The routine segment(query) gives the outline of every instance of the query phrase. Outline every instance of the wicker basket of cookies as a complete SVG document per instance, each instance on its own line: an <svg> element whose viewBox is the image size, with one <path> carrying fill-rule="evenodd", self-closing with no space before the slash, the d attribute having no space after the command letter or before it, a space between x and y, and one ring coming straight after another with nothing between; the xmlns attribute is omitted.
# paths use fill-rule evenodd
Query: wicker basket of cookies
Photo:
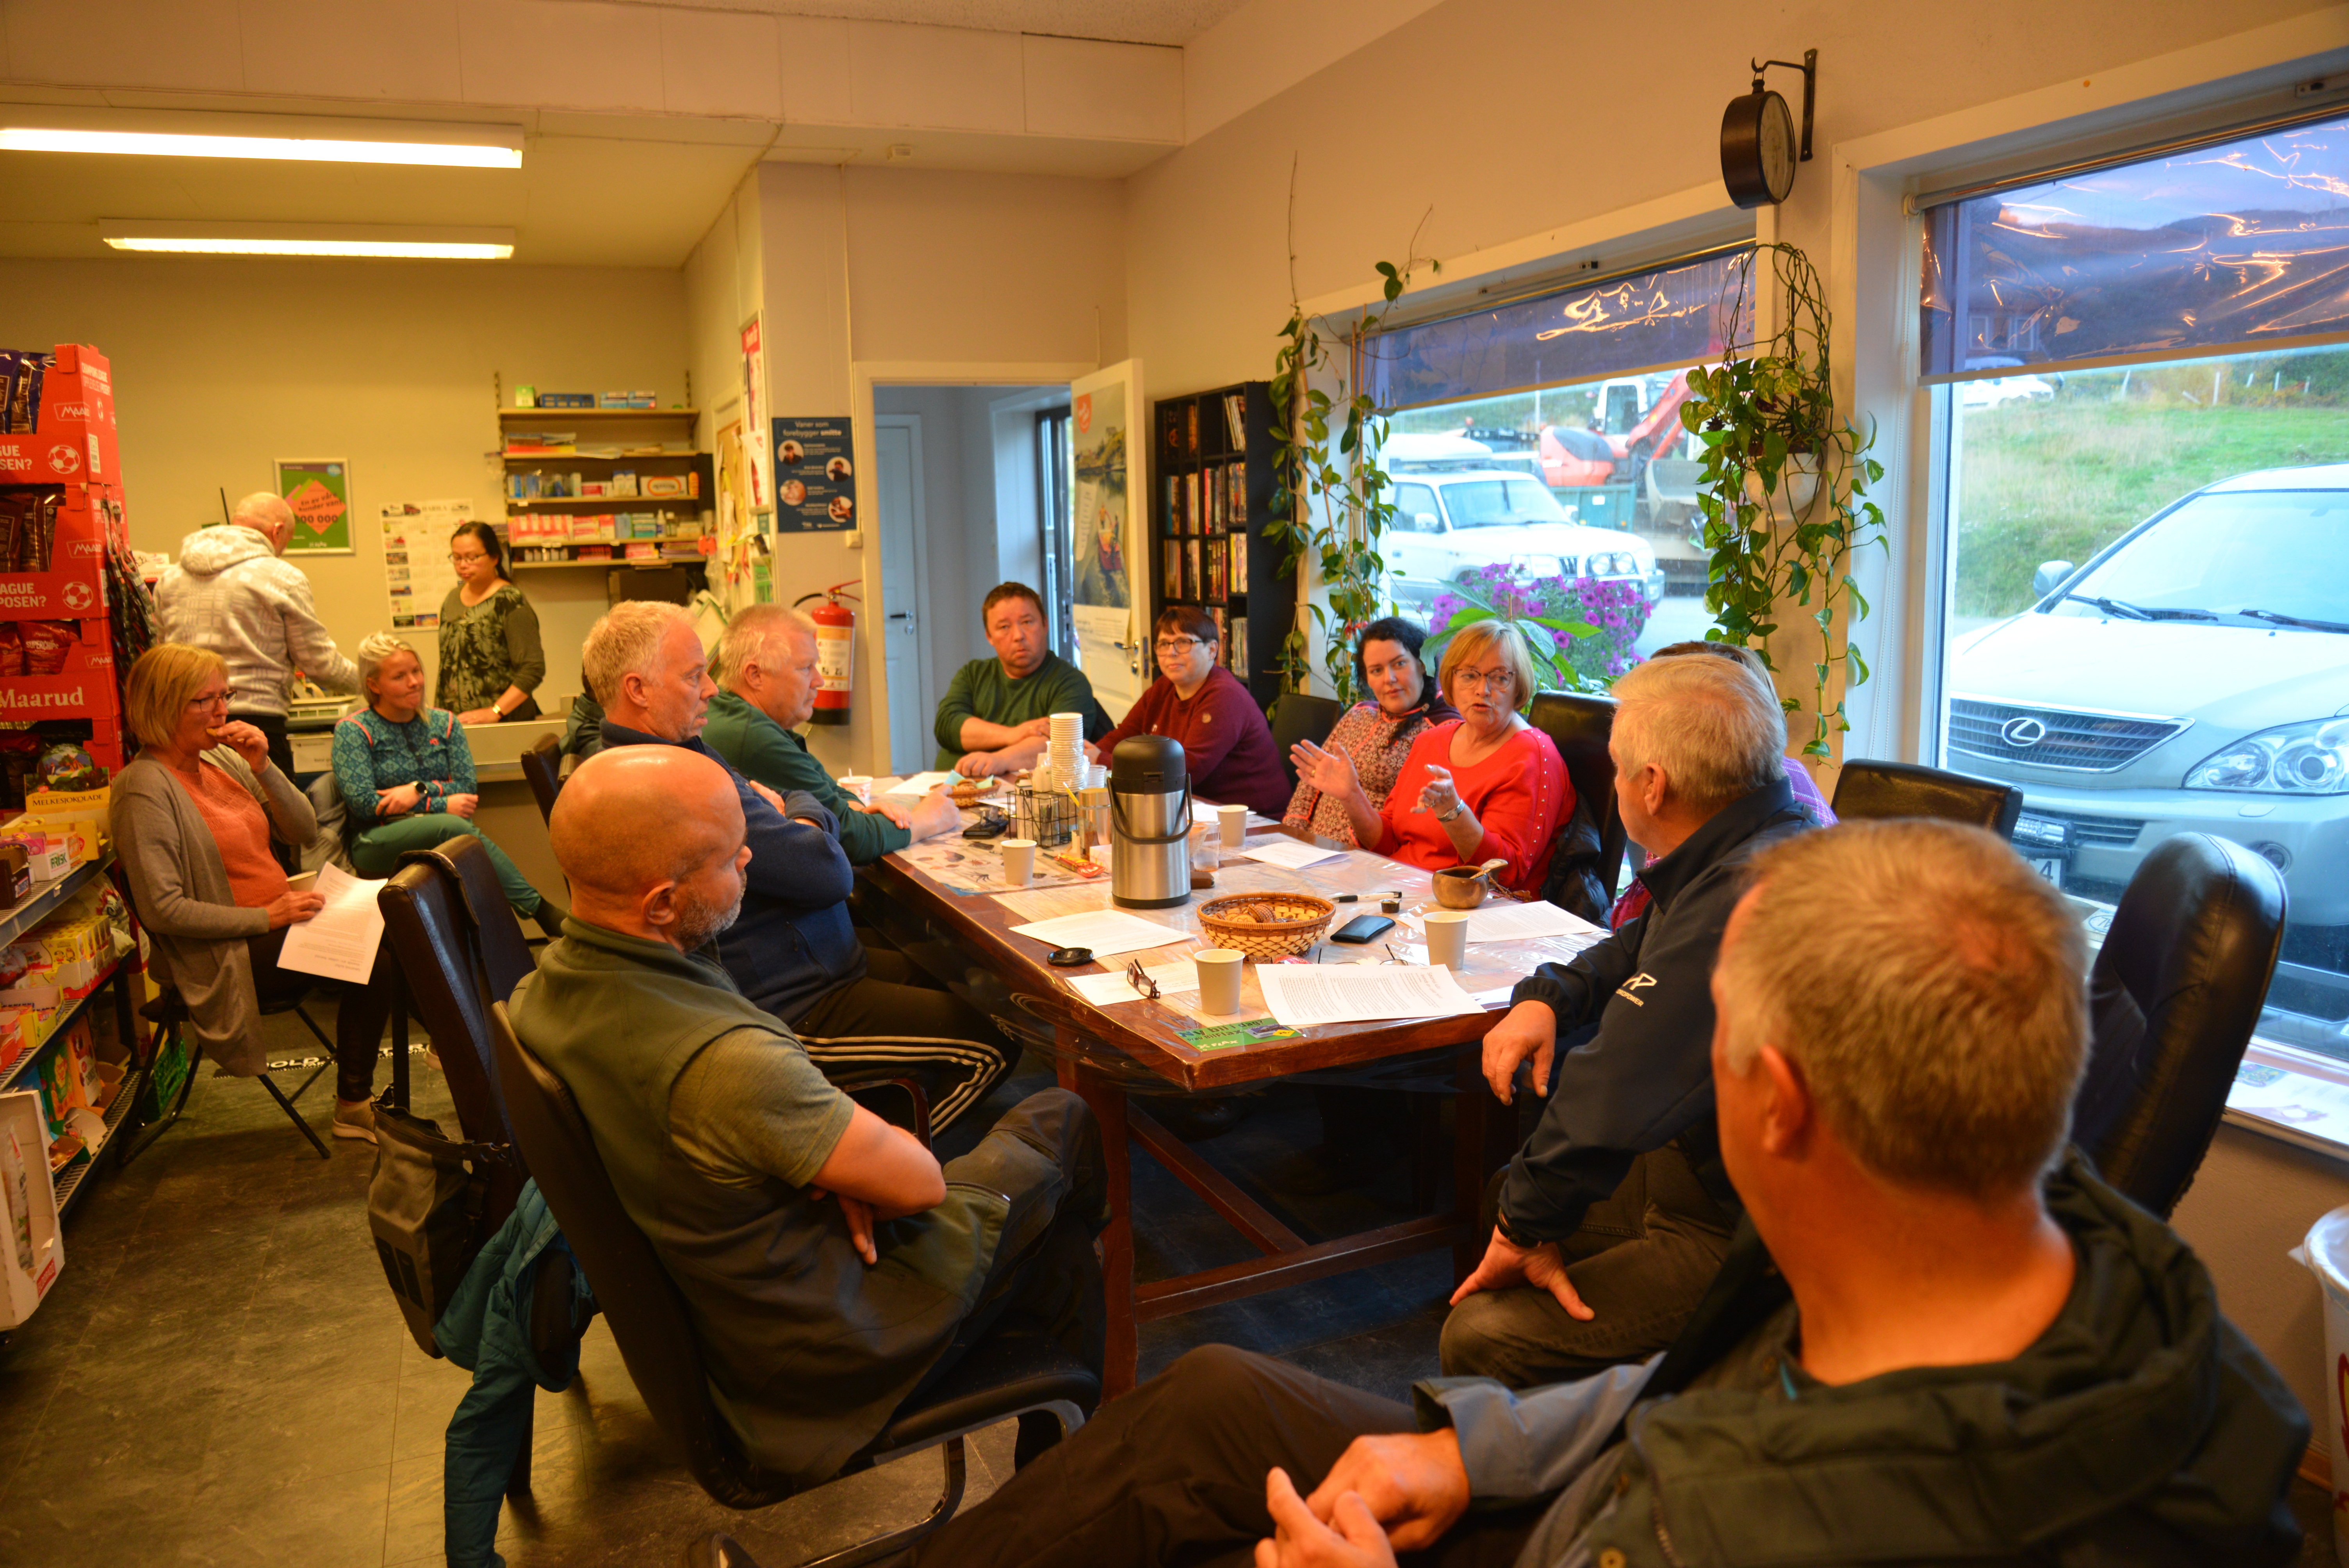
<svg viewBox="0 0 2349 1568"><path fill-rule="evenodd" d="M1230 895L1211 900L1198 906L1200 928L1211 944L1260 958L1278 957L1305 953L1322 939L1335 913L1337 905L1328 900L1302 892L1283 892Z"/></svg>

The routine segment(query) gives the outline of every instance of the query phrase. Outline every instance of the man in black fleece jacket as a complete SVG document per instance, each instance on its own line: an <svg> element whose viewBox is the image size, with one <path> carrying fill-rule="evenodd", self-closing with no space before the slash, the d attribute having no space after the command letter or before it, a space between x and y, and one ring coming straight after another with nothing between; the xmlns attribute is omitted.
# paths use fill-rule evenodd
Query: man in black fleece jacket
<svg viewBox="0 0 2349 1568"><path fill-rule="evenodd" d="M1484 1068L1496 1096L1511 1101L1520 1065L1531 1057L1534 1088L1547 1099L1536 1129L1508 1167L1486 1258L1455 1294L1441 1342L1444 1372L1529 1387L1638 1359L1669 1345L1718 1271L1740 1210L1716 1149L1707 1049L1714 1024L1708 976L1751 855L1812 825L1784 777L1785 717L1775 694L1741 665L1723 659L1670 659L1640 665L1615 685L1619 706L1609 743L1626 833L1650 855L1631 896L1646 907L1571 963L1544 965L1515 988L1512 1011L1485 1037Z"/></svg>
<svg viewBox="0 0 2349 1568"><path fill-rule="evenodd" d="M812 1061L834 1080L905 1076L924 1083L934 1132L944 1130L1008 1072L1014 1051L984 1014L937 985L900 953L869 951L857 937L848 905L854 873L839 843L836 820L828 809L804 791L782 795L743 776L699 738L716 686L690 618L678 604L630 601L597 621L583 650L584 679L603 698L602 747L660 743L693 750L727 769L741 802L750 853L740 917L711 947L743 995L792 1027Z"/></svg>

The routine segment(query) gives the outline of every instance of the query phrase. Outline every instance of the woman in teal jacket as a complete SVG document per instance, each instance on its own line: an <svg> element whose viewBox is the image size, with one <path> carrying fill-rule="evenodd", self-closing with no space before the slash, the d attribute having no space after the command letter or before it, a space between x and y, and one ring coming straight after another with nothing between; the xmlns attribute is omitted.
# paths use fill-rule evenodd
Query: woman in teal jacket
<svg viewBox="0 0 2349 1568"><path fill-rule="evenodd" d="M333 737L334 772L347 809L347 838L353 863L364 877L389 877L404 851L431 848L459 835L471 834L481 840L517 916L535 919L550 937L557 935L564 911L544 898L472 820L478 805L474 768L463 727L448 710L425 707L421 661L410 644L386 634L371 634L357 649L357 668L368 707L338 722Z"/></svg>

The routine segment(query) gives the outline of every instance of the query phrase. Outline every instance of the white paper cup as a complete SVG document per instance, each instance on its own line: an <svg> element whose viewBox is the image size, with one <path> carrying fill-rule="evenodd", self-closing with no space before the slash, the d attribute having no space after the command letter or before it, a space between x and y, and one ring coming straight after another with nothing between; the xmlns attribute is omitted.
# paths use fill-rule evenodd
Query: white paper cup
<svg viewBox="0 0 2349 1568"><path fill-rule="evenodd" d="M1032 878L1037 844L1035 841L1024 839L1006 839L1000 843L1004 879L1008 884L1026 885Z"/></svg>
<svg viewBox="0 0 2349 1568"><path fill-rule="evenodd" d="M1456 972L1465 967L1469 915L1464 911L1430 911L1423 917L1430 964L1443 965Z"/></svg>
<svg viewBox="0 0 2349 1568"><path fill-rule="evenodd" d="M860 804L869 806L872 802L872 787L874 779L870 776L843 776L836 781L843 789L857 799Z"/></svg>
<svg viewBox="0 0 2349 1568"><path fill-rule="evenodd" d="M1237 854L1244 845L1248 808L1243 805L1219 805L1216 811L1222 847L1228 851Z"/></svg>
<svg viewBox="0 0 2349 1568"><path fill-rule="evenodd" d="M1211 1016L1231 1016L1241 1011L1242 976L1245 955L1237 950L1220 949L1201 950L1194 954L1199 979L1202 1012Z"/></svg>

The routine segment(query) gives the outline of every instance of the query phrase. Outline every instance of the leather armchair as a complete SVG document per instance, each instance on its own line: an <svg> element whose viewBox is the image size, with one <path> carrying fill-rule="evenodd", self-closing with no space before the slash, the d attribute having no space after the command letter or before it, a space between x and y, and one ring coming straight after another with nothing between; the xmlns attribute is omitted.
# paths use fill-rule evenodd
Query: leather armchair
<svg viewBox="0 0 2349 1568"><path fill-rule="evenodd" d="M1976 825L2010 840L2023 803L2023 791L2014 786L1944 770L1891 761L1860 760L1845 763L1830 806L1838 820L1918 817L1951 820Z"/></svg>

